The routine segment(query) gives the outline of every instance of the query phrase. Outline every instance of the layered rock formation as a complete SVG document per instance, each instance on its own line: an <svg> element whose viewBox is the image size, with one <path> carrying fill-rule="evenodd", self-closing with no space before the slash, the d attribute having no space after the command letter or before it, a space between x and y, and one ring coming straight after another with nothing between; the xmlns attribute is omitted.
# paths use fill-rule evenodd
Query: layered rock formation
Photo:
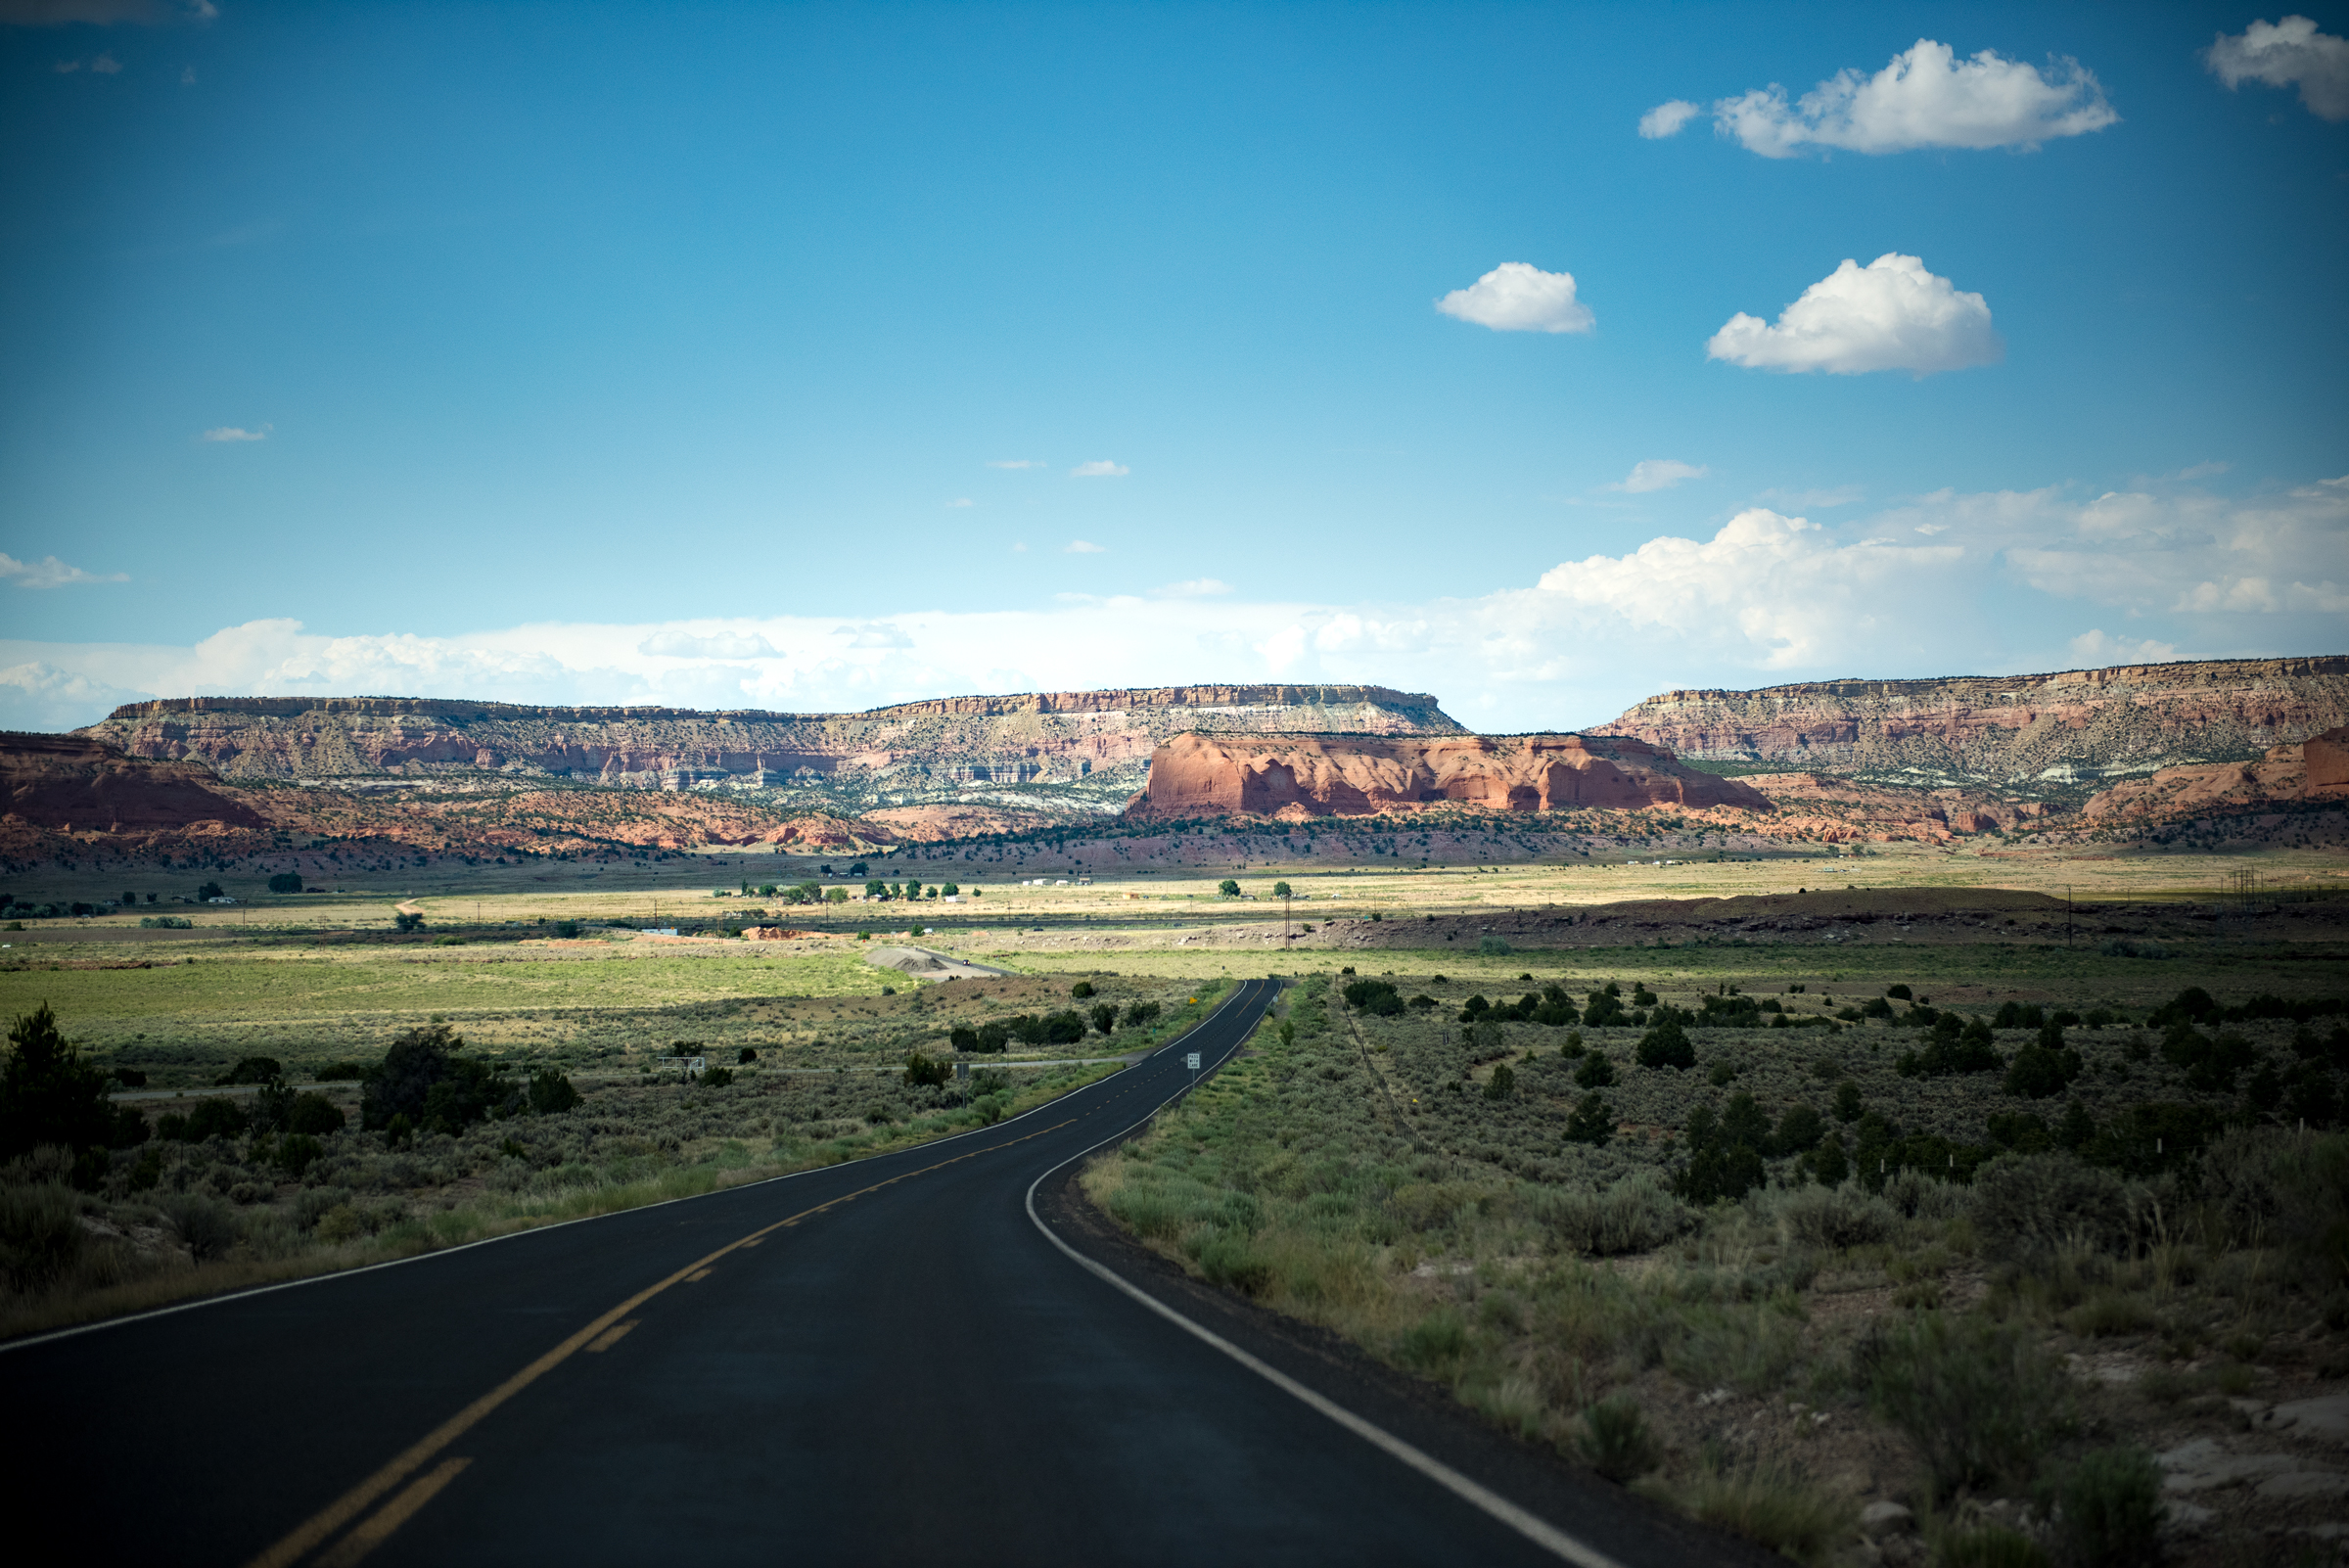
<svg viewBox="0 0 2349 1568"><path fill-rule="evenodd" d="M1907 782L2063 790L2188 761L2242 759L2349 722L2349 656L2129 666L2022 676L1805 683L1747 691L1692 690L1664 692L1589 733L1636 738L1695 760L1786 765Z"/></svg>
<svg viewBox="0 0 2349 1568"><path fill-rule="evenodd" d="M1163 743L1151 758L1148 788L1127 808L1129 818L1164 819L1241 814L1296 818L1464 807L1520 812L1672 806L1695 809L1724 807L1767 811L1770 801L1748 785L1686 768L1667 752L1636 740L1592 738L1575 734L1397 738L1327 735L1256 742L1224 735L1183 734Z"/></svg>
<svg viewBox="0 0 2349 1568"><path fill-rule="evenodd" d="M199 823L253 829L264 825L260 814L216 788L210 770L201 766L132 758L114 746L76 736L11 734L0 736L0 813L32 827L62 833L153 833L184 829Z"/></svg>
<svg viewBox="0 0 2349 1568"><path fill-rule="evenodd" d="M2188 765L2160 769L2149 778L2125 782L2093 797L2082 812L2094 825L2145 825L2215 813L2234 813L2278 806L2331 801L2349 804L2349 727L2331 729L2298 744L2274 747L2257 762Z"/></svg>
<svg viewBox="0 0 2349 1568"><path fill-rule="evenodd" d="M2062 815L2064 808L2042 802L2004 800L1975 791L1874 786L1842 778L1806 772L1758 774L1749 781L1773 803L1778 814L1768 830L1775 835L1834 842L1908 840L1936 843L1969 835L2042 827Z"/></svg>
<svg viewBox="0 0 2349 1568"><path fill-rule="evenodd" d="M1137 785L1152 750L1171 733L1198 730L1238 733L1345 732L1383 735L1460 733L1433 697L1367 686L1260 685L1183 687L940 699L841 715L634 708L560 708L399 698L186 698L127 705L82 733L143 758L199 761L231 779L337 779L497 773L553 775L616 785L685 787L732 784L791 790L853 788L850 807L883 805L882 790L907 801L931 792L1093 781L1110 809Z"/></svg>

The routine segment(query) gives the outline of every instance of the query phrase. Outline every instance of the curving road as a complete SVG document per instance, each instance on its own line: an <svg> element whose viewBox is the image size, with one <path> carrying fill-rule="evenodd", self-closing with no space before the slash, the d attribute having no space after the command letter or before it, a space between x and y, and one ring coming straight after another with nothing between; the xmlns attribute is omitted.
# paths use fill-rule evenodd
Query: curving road
<svg viewBox="0 0 2349 1568"><path fill-rule="evenodd" d="M881 1158L17 1345L0 1353L19 1506L62 1522L75 1560L195 1563L1106 1562L1760 1563L1762 1554L1686 1526L1487 1430L1444 1400L1330 1342L1208 1292L1106 1231L1067 1191L1078 1159L1187 1086L1186 1050L1212 1069L1244 1041L1275 989L1251 982L1190 1038L1108 1081L997 1127Z"/></svg>

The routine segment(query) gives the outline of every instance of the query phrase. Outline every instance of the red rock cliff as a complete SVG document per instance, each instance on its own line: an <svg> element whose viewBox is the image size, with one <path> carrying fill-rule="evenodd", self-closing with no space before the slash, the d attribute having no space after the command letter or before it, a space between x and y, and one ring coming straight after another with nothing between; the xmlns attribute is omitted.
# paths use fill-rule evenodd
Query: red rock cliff
<svg viewBox="0 0 2349 1568"><path fill-rule="evenodd" d="M1805 683L1750 691L1681 690L1657 695L1589 733L1636 737L1688 758L1786 764L1834 772L1895 777L1913 783L2079 784L2171 762L2247 757L2349 722L2349 656L2130 666L2018 676Z"/></svg>
<svg viewBox="0 0 2349 1568"><path fill-rule="evenodd" d="M1565 810L1579 807L1732 807L1768 811L1769 799L1747 785L1682 767L1670 753L1635 740L1560 735L1395 738L1327 735L1256 741L1227 735L1192 733L1172 737L1153 753L1146 791L1128 810L1131 817L1168 819L1212 815L1356 815L1448 805L1516 811Z"/></svg>
<svg viewBox="0 0 2349 1568"><path fill-rule="evenodd" d="M2257 762L2195 764L2160 769L2146 779L2128 781L2096 795L2083 810L2092 821L2149 824L2212 813L2222 814L2292 803L2349 800L2349 728L2335 728L2297 744L2273 748Z"/></svg>
<svg viewBox="0 0 2349 1568"><path fill-rule="evenodd" d="M216 822L235 827L262 827L264 820L249 807L212 788L210 772L199 767L127 757L117 748L74 736L0 733L0 810L40 828L74 832L173 830L196 822Z"/></svg>

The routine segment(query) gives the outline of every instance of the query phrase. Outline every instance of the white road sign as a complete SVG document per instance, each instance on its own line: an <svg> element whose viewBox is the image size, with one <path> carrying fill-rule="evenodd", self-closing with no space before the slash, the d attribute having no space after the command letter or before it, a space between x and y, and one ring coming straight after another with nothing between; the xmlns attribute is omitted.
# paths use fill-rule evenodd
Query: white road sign
<svg viewBox="0 0 2349 1568"><path fill-rule="evenodd" d="M1195 1072L1199 1070L1201 1065L1201 1055L1197 1051L1186 1054L1186 1067L1191 1071Z"/></svg>

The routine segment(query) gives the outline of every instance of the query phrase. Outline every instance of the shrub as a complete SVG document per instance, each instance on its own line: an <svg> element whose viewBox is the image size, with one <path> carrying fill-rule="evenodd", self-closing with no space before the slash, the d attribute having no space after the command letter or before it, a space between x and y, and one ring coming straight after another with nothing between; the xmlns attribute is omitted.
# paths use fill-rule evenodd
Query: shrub
<svg viewBox="0 0 2349 1568"><path fill-rule="evenodd" d="M167 915L142 916L138 925L143 929L192 929L194 923L186 918Z"/></svg>
<svg viewBox="0 0 2349 1568"><path fill-rule="evenodd" d="M1781 1234L1788 1244L1836 1250L1891 1240L1900 1227L1900 1215L1889 1202L1854 1183L1837 1186L1808 1186L1784 1190L1775 1196L1774 1212Z"/></svg>
<svg viewBox="0 0 2349 1568"><path fill-rule="evenodd" d="M1070 994L1074 999L1084 999L1092 997L1095 993L1095 989L1089 981L1079 981L1071 988Z"/></svg>
<svg viewBox="0 0 2349 1568"><path fill-rule="evenodd" d="M2155 1561L2159 1554L2158 1530L2165 1512L2160 1477L2150 1453L2139 1447L2119 1447L2091 1451L2066 1472L2055 1489L2056 1545L2065 1568L2123 1568Z"/></svg>
<svg viewBox="0 0 2349 1568"><path fill-rule="evenodd" d="M86 1235L77 1219L74 1193L63 1181L49 1180L0 1186L0 1274L12 1289L22 1292L35 1291L62 1277L79 1257Z"/></svg>
<svg viewBox="0 0 2349 1568"><path fill-rule="evenodd" d="M407 1032L395 1039L363 1083L360 1125L367 1130L390 1130L394 1118L406 1117L406 1126L433 1128L453 1133L492 1113L520 1109L524 1095L491 1064L455 1055L465 1042L444 1023L435 1023Z"/></svg>
<svg viewBox="0 0 2349 1568"><path fill-rule="evenodd" d="M733 1081L733 1071L723 1066L714 1066L706 1069L700 1077L699 1081L705 1087L714 1088L728 1086Z"/></svg>
<svg viewBox="0 0 2349 1568"><path fill-rule="evenodd" d="M274 1156L275 1162L295 1177L299 1179L311 1164L324 1155L324 1146L317 1137L302 1133L290 1133L278 1141Z"/></svg>
<svg viewBox="0 0 2349 1568"><path fill-rule="evenodd" d="M2120 1251L2129 1245L2128 1198L2117 1176L2066 1154L2000 1155L1973 1173L1973 1194L1967 1206L1987 1256L2000 1263L2023 1263L2054 1254L2060 1246L2085 1242L2098 1251Z"/></svg>
<svg viewBox="0 0 2349 1568"><path fill-rule="evenodd" d="M1513 946L1505 939L1489 934L1479 938L1478 950L1480 956L1505 956L1514 952Z"/></svg>
<svg viewBox="0 0 2349 1568"><path fill-rule="evenodd" d="M1468 1337L1465 1321L1455 1310L1446 1307L1437 1309L1405 1331L1397 1340L1395 1355L1404 1364L1425 1371L1439 1370L1462 1356L1467 1349Z"/></svg>
<svg viewBox="0 0 2349 1568"><path fill-rule="evenodd" d="M580 934L580 926L576 920L563 920L555 923L552 929L554 937L563 940L576 940Z"/></svg>
<svg viewBox="0 0 2349 1568"><path fill-rule="evenodd" d="M530 1081L528 1095L530 1110L539 1115L558 1114L574 1109L580 1103L581 1097L567 1076L556 1070L548 1069L534 1072ZM745 1057L756 1055L746 1049Z"/></svg>
<svg viewBox="0 0 2349 1568"><path fill-rule="evenodd" d="M1601 1052L1593 1050L1588 1053L1574 1075L1574 1083L1587 1090L1606 1087L1614 1084L1617 1077L1611 1059Z"/></svg>
<svg viewBox="0 0 2349 1568"><path fill-rule="evenodd" d="M1693 1068L1697 1059L1677 1013L1668 1013L1642 1037L1636 1050L1636 1059L1643 1068L1684 1070Z"/></svg>
<svg viewBox="0 0 2349 1568"><path fill-rule="evenodd" d="M1515 1092L1515 1076L1511 1068L1505 1063L1496 1067L1483 1092L1488 1099L1498 1100L1512 1097Z"/></svg>
<svg viewBox="0 0 2349 1568"><path fill-rule="evenodd" d="M748 1066L756 1063L759 1057L759 1052L755 1047L745 1046L740 1048L737 1059L737 1065Z"/></svg>
<svg viewBox="0 0 2349 1568"><path fill-rule="evenodd" d="M940 1086L951 1082L953 1071L951 1064L942 1059L935 1059L917 1048L906 1054L901 1081L909 1086Z"/></svg>
<svg viewBox="0 0 2349 1568"><path fill-rule="evenodd" d="M233 1100L223 1097L210 1097L198 1101L180 1122L179 1136L189 1142L201 1142L214 1136L233 1136L245 1131L250 1122L246 1111ZM163 1130L165 1137L173 1135L167 1127ZM168 1124L174 1119L166 1116L161 1122Z"/></svg>
<svg viewBox="0 0 2349 1568"><path fill-rule="evenodd" d="M1088 1011L1095 1031L1105 1036L1113 1033L1118 1023L1120 1009L1115 1004L1103 1002L1094 1004Z"/></svg>
<svg viewBox="0 0 2349 1568"><path fill-rule="evenodd" d="M1570 1141L1602 1147L1611 1140L1615 1131L1616 1116L1614 1109L1597 1090L1591 1090L1583 1096L1569 1116L1564 1129L1564 1136Z"/></svg>
<svg viewBox="0 0 2349 1568"><path fill-rule="evenodd" d="M1241 892L1236 879L1227 878L1219 883L1218 891L1221 896L1230 898L1237 898Z"/></svg>
<svg viewBox="0 0 2349 1568"><path fill-rule="evenodd" d="M2063 1092L2084 1068L2077 1051L2067 1049L2057 1050L2040 1042L2019 1049L2008 1068L2004 1086L2006 1093L2035 1099L2048 1098Z"/></svg>
<svg viewBox="0 0 2349 1568"><path fill-rule="evenodd" d="M146 1133L144 1120L128 1113L139 1125L134 1137L109 1100L106 1074L82 1060L79 1048L65 1038L49 1004L44 1001L32 1013L15 1018L7 1038L11 1048L0 1070L0 1160L14 1159L46 1144L75 1151L136 1141Z"/></svg>
<svg viewBox="0 0 2349 1568"><path fill-rule="evenodd" d="M1159 1003L1151 1001L1131 1004L1126 1010L1126 1021L1128 1028L1143 1028L1153 1023L1160 1014L1161 1008Z"/></svg>
<svg viewBox="0 0 2349 1568"><path fill-rule="evenodd" d="M169 1226L199 1264L222 1256L237 1241L241 1229L234 1210L207 1195L190 1192L166 1196L159 1205Z"/></svg>
<svg viewBox="0 0 2349 1568"><path fill-rule="evenodd" d="M2035 1462L2067 1423L2066 1379L2062 1366L2019 1329L1975 1317L1954 1318L1935 1311L1872 1329L1855 1352L1855 1370L1862 1373L1876 1412L1908 1433L1926 1461L1935 1495L1946 1499L1961 1488L2029 1479Z"/></svg>
<svg viewBox="0 0 2349 1568"><path fill-rule="evenodd" d="M1602 1476L1622 1484L1654 1468L1659 1461L1660 1452L1638 1405L1628 1397L1616 1396L1595 1403L1583 1412L1583 1427L1578 1440L1584 1456Z"/></svg>
<svg viewBox="0 0 2349 1568"><path fill-rule="evenodd" d="M1394 985L1384 980L1359 980L1346 985L1341 993L1348 1007L1385 1017L1397 1016L1403 1012L1405 1004Z"/></svg>
<svg viewBox="0 0 2349 1568"><path fill-rule="evenodd" d="M273 875L268 879L267 888L270 893L282 895L299 894L303 891L303 878L298 873L288 872Z"/></svg>
<svg viewBox="0 0 2349 1568"><path fill-rule="evenodd" d="M1559 1250L1582 1255L1609 1256L1649 1251L1685 1232L1697 1222L1695 1214L1667 1189L1656 1172L1643 1170L1618 1180L1603 1190L1584 1187L1535 1189L1528 1210Z"/></svg>

